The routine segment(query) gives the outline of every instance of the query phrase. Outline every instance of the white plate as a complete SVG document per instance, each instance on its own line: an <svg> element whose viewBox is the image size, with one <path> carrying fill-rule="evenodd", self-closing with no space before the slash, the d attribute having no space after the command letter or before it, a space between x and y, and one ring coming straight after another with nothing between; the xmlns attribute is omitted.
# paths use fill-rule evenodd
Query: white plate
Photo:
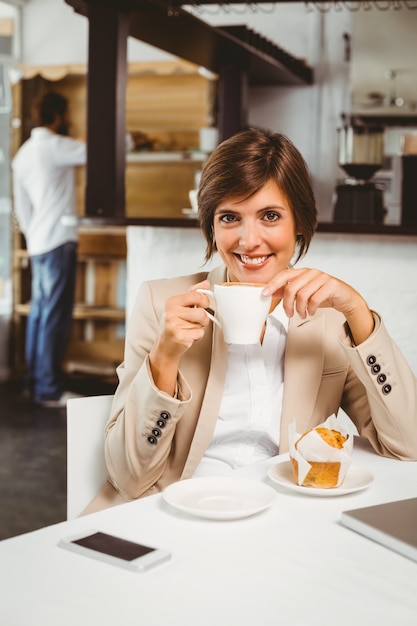
<svg viewBox="0 0 417 626"><path fill-rule="evenodd" d="M209 477L185 479L167 487L162 494L165 501L177 509L198 517L222 520L237 519L253 515L269 507L276 497L276 492L270 486L254 481L235 478Z"/></svg>
<svg viewBox="0 0 417 626"><path fill-rule="evenodd" d="M373 482L374 478L373 474L368 470L351 464L343 483L340 487L332 488L324 488L304 487L296 484L293 473L290 461L286 461L273 466L268 471L268 475L271 480L286 488L304 495L313 496L339 496L362 490L369 486Z"/></svg>

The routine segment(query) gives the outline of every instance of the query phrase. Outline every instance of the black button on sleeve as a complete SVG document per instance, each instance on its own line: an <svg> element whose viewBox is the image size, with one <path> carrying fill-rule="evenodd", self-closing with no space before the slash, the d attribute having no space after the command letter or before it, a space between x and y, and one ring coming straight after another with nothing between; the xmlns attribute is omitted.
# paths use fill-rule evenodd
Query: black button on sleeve
<svg viewBox="0 0 417 626"><path fill-rule="evenodd" d="M381 366L380 365L376 363L377 364L372 365L371 370L372 373L374 374L378 374L380 372L381 368Z"/></svg>
<svg viewBox="0 0 417 626"><path fill-rule="evenodd" d="M390 384L386 384L382 387L382 391L385 395L390 393L392 389L392 388Z"/></svg>
<svg viewBox="0 0 417 626"><path fill-rule="evenodd" d="M366 360L367 364L371 366L375 364L376 362L376 357L373 355L369 355Z"/></svg>
<svg viewBox="0 0 417 626"><path fill-rule="evenodd" d="M385 383L387 378L385 374L379 374L377 378L377 381L380 385L381 384Z"/></svg>
<svg viewBox="0 0 417 626"><path fill-rule="evenodd" d="M166 426L166 422L162 419L158 419L156 423L159 428L164 428Z"/></svg>
<svg viewBox="0 0 417 626"><path fill-rule="evenodd" d="M152 432L153 436L158 437L162 436L161 435L161 430L157 428L153 428L155 429L152 429Z"/></svg>
<svg viewBox="0 0 417 626"><path fill-rule="evenodd" d="M160 417L165 420L167 420L171 417L170 413L166 411L162 411L160 414Z"/></svg>
<svg viewBox="0 0 417 626"><path fill-rule="evenodd" d="M153 445L157 444L157 440L155 436L148 436L147 439L149 443Z"/></svg>

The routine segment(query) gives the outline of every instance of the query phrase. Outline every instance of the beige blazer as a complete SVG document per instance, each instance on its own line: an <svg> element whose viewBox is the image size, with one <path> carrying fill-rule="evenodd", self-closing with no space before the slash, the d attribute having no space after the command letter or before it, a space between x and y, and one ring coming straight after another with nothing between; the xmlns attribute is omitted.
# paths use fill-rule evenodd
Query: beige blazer
<svg viewBox="0 0 417 626"><path fill-rule="evenodd" d="M178 398L173 398L154 387L148 363L148 355L156 338L166 298L186 291L193 285L207 278L212 284L225 280L225 268L221 266L211 271L178 278L146 282L141 286L127 331L124 360L118 369L119 382L106 432L105 454L109 473L109 481L88 508L88 512L162 490L172 482L191 477L211 440L218 415L227 363L227 346L223 340L222 331L215 325L209 326L202 341L193 345L183 357L178 380ZM365 342L356 347L352 344L344 317L333 309L320 309L315 316L304 320L295 315L290 320L285 358L284 387L279 451L288 451L288 426L295 419L298 433L322 423L330 414L337 414L340 407L350 416L361 436L366 437L379 454L400 459L417 459L417 390L416 379L401 353L388 334L379 316L375 313L375 331Z"/></svg>

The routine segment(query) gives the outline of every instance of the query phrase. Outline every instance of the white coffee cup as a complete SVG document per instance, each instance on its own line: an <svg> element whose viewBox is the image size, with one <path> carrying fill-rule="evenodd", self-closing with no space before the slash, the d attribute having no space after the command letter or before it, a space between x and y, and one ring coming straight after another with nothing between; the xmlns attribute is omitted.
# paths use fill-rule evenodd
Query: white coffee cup
<svg viewBox="0 0 417 626"><path fill-rule="evenodd" d="M254 344L260 341L265 321L271 306L271 296L261 295L265 285L252 283L227 282L214 285L213 290L198 289L198 291L209 296L211 303L211 307L216 311L216 317L206 310L209 318L222 328L226 343L235 344Z"/></svg>

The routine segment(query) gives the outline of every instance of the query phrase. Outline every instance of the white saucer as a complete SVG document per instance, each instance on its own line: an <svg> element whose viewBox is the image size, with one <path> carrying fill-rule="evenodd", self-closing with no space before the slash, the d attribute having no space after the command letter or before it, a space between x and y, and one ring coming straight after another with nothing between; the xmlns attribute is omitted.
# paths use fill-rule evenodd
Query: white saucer
<svg viewBox="0 0 417 626"><path fill-rule="evenodd" d="M373 482L374 478L373 474L368 470L351 464L343 483L340 487L332 488L322 488L304 487L296 484L293 473L290 460L273 466L268 471L268 475L271 480L288 489L309 496L339 496L362 490L369 486Z"/></svg>
<svg viewBox="0 0 417 626"><path fill-rule="evenodd" d="M276 492L270 486L254 481L235 478L209 477L185 479L167 487L162 494L165 501L177 509L195 516L209 519L226 520L237 519L253 515L266 509L272 504L276 497Z"/></svg>

